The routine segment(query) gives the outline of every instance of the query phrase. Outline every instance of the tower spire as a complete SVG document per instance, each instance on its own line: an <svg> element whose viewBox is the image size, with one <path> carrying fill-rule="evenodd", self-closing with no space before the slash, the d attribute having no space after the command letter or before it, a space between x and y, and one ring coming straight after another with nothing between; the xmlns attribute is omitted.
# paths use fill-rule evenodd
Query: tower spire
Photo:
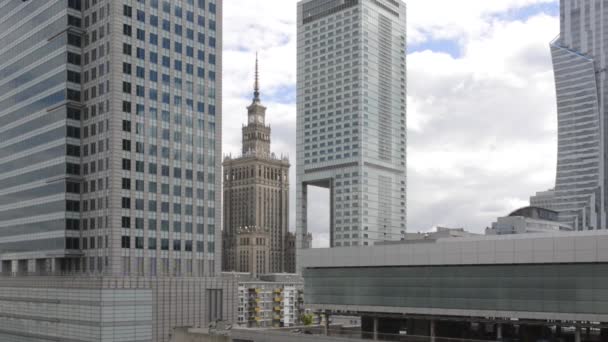
<svg viewBox="0 0 608 342"><path fill-rule="evenodd" d="M256 51L255 75L254 92L254 102L260 102L260 97L259 78L259 67L258 58L258 54Z"/></svg>

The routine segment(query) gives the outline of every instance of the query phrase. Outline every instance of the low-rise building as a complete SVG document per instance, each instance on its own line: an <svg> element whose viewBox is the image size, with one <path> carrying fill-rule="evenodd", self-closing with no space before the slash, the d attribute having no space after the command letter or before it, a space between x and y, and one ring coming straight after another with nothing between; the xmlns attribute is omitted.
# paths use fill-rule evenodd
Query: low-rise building
<svg viewBox="0 0 608 342"><path fill-rule="evenodd" d="M491 228L486 228L486 235L504 235L515 234L538 233L552 233L573 230L571 226L558 220L558 212L540 207L525 207L515 211L508 216L499 218L493 223Z"/></svg>
<svg viewBox="0 0 608 342"><path fill-rule="evenodd" d="M379 339L399 340L399 335L422 335L439 338L537 341L541 340L592 341L608 341L608 292L603 289L608 288L608 231L594 231L549 233L438 239L435 243L412 244L408 243L381 246L300 250L299 254L305 282L305 299L307 308L324 315L358 315L362 317L362 335Z"/></svg>
<svg viewBox="0 0 608 342"><path fill-rule="evenodd" d="M255 328L288 327L300 324L301 317L305 312L303 294L304 283L301 277L294 274L269 274L256 277L246 273L225 273L227 277L233 276L238 281L237 319L236 324L241 327Z"/></svg>

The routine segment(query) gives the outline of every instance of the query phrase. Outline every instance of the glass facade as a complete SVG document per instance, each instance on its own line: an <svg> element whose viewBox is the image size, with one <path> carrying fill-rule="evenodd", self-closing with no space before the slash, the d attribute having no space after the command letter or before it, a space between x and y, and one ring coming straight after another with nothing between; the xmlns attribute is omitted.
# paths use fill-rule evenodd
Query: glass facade
<svg viewBox="0 0 608 342"><path fill-rule="evenodd" d="M319 0L305 0L298 4L298 82L297 157L297 213L298 247L303 248L303 238L308 230L306 206L308 185L330 188L330 234L332 247L366 245L372 245L375 241L399 240L406 229L406 13L405 3L364 0L342 1Z"/></svg>
<svg viewBox="0 0 608 342"><path fill-rule="evenodd" d="M443 266L350 268L304 269L306 304L316 304L412 308L503 311L510 312L536 312L582 314L608 314L608 264L548 264L542 265Z"/></svg>
<svg viewBox="0 0 608 342"><path fill-rule="evenodd" d="M71 257L60 270L116 274L193 276L214 274L219 268L215 239L220 230L220 189L221 117L221 0L182 0L162 1L56 0L40 3L0 0L0 167L0 250L3 260L23 260Z"/></svg>
<svg viewBox="0 0 608 342"><path fill-rule="evenodd" d="M81 20L81 12L67 1L56 0L42 2L0 1L0 233L0 253L3 259L15 257L43 258L50 254L64 255L79 248L71 243L79 237L77 230L79 219L78 167L70 167L80 163L79 119L76 114L79 110L80 84L72 79L80 74L80 48L77 43L80 37L76 24Z"/></svg>
<svg viewBox="0 0 608 342"><path fill-rule="evenodd" d="M560 221L570 224L577 230L587 230L602 229L606 227L606 214L608 177L606 177L607 166L605 152L608 147L608 140L605 133L608 121L605 107L602 103L608 94L607 80L602 76L606 69L605 50L606 15L608 11L608 4L602 1L582 0L565 0L560 2L560 14L561 27L560 36L551 43L551 50L553 61L556 85L558 117L558 161L556 177L555 198L550 206L560 213Z"/></svg>

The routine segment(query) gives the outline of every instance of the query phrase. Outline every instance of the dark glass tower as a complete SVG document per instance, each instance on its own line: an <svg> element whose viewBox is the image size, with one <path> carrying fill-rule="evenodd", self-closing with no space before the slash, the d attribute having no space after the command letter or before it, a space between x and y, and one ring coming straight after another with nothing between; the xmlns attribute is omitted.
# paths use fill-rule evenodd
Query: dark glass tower
<svg viewBox="0 0 608 342"><path fill-rule="evenodd" d="M0 245L3 271L23 271L34 268L49 270L64 267L83 255L79 245L81 173L81 124L82 108L81 75L83 59L81 46L83 37L81 4L77 1L0 1Z"/></svg>

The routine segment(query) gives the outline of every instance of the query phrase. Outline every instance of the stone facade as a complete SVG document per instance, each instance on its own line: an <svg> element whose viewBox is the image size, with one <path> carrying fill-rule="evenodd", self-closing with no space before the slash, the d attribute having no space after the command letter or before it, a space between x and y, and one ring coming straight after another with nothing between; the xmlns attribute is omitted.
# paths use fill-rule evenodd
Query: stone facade
<svg viewBox="0 0 608 342"><path fill-rule="evenodd" d="M270 261L271 245L270 247L271 235L270 230L256 227L246 227L237 229L237 235L236 254L238 259L237 262L237 269L241 272L247 272L255 275L260 274L265 274L270 268Z"/></svg>
<svg viewBox="0 0 608 342"><path fill-rule="evenodd" d="M242 263L238 260L237 247L239 239L239 231L247 227L255 227L269 231L270 237L268 256L269 265L265 272L278 273L285 271L286 235L288 231L289 219L289 171L290 165L287 157L278 158L275 154L270 151L271 135L271 129L265 122L266 107L261 104L259 87L257 61L256 62L256 77L253 101L248 108L248 125L243 127L243 143L242 156L237 158L227 157L224 162L224 212L223 247L223 270L227 271L250 272L239 265L251 265L252 261Z"/></svg>

